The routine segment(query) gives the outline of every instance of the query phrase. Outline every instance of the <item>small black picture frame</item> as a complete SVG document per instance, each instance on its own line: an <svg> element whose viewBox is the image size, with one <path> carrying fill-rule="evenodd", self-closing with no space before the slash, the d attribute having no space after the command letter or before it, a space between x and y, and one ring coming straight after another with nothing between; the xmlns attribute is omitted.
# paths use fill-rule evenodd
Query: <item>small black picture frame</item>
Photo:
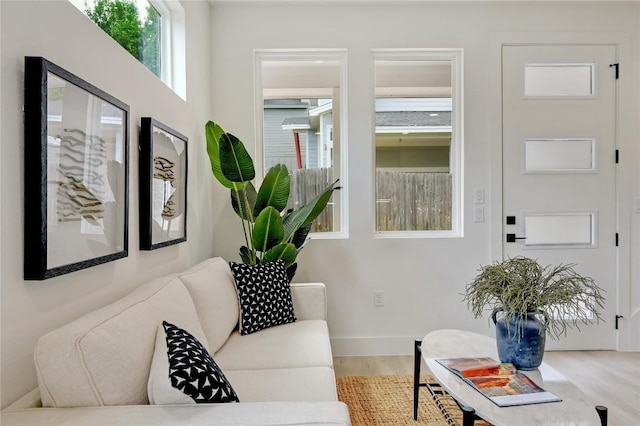
<svg viewBox="0 0 640 426"><path fill-rule="evenodd" d="M139 164L140 234L140 250L153 250L187 241L187 210L188 138L166 125L150 117L141 117Z"/></svg>
<svg viewBox="0 0 640 426"><path fill-rule="evenodd" d="M24 208L24 280L43 280L119 259L128 256L128 188L129 106L112 96L57 65L41 57L25 57L24 152L25 187Z"/></svg>

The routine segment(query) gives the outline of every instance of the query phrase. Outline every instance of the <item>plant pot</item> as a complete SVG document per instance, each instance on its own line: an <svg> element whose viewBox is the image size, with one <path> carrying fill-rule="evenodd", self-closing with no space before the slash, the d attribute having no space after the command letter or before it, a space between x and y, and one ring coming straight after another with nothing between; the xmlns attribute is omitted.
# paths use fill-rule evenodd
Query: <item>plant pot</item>
<svg viewBox="0 0 640 426"><path fill-rule="evenodd" d="M541 364L544 353L546 333L544 329L545 318L540 312L528 312L523 315L518 313L512 318L508 322L504 320L503 309L498 307L492 314L492 319L496 327L496 339L499 358L501 362L514 364L515 367L520 370L534 370Z"/></svg>

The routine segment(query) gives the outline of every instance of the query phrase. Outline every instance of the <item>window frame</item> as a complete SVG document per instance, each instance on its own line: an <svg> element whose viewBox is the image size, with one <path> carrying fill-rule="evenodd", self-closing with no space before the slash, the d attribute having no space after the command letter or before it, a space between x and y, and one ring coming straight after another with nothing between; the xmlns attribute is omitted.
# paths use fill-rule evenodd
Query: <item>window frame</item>
<svg viewBox="0 0 640 426"><path fill-rule="evenodd" d="M160 53L161 57L160 64L161 68L159 77L149 70L154 76L163 82L179 96L186 101L186 71L185 16L184 10L179 0L146 0L150 5L156 9L161 16L160 23L161 28L160 41ZM80 3L76 1L68 0L71 4L79 10L87 19L91 20L86 14L84 8L80 8ZM138 58L134 58L147 69L147 66Z"/></svg>
<svg viewBox="0 0 640 426"><path fill-rule="evenodd" d="M186 40L185 31L186 31L184 10L179 0L146 0L160 13L161 17L161 80L185 101L187 99L186 92Z"/></svg>
<svg viewBox="0 0 640 426"><path fill-rule="evenodd" d="M262 63L266 61L338 61L340 70L339 123L340 149L333 151L333 163L337 158L339 162L339 191L334 192L333 197L339 197L339 207L337 212L340 216L340 230L329 232L313 232L309 235L315 239L344 239L349 238L348 177L348 146L347 113L348 109L347 100L347 49L334 49L310 48L308 49L255 49L254 54L255 136L255 154L256 182L258 187L264 178L264 100L262 84Z"/></svg>
<svg viewBox="0 0 640 426"><path fill-rule="evenodd" d="M171 9L167 6L167 2L163 0L147 0L150 5L155 8L160 16L160 68L160 79L171 87L172 75L172 48L171 44L172 36L172 17Z"/></svg>
<svg viewBox="0 0 640 426"><path fill-rule="evenodd" d="M464 89L463 85L464 77L463 48L420 48L416 49L408 48L371 49L374 75L372 115L373 119L372 132L373 153L372 158L372 207L375 218L377 214L376 193L377 186L376 177L376 131L375 120L376 108L375 103L376 97L376 61L451 61L451 82L452 120L450 158L450 171L452 178L452 193L451 230L433 230L417 231L413 230L401 231L381 231L377 229L376 219L373 223L373 230L374 238L460 238L464 236L464 169L463 165L464 141L464 108L463 97Z"/></svg>

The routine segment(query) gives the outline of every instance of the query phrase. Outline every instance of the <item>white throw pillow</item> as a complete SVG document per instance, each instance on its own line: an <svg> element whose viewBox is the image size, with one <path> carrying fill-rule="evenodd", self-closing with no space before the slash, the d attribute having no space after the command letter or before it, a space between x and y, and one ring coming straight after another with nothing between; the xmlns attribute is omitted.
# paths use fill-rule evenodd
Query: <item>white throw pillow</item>
<svg viewBox="0 0 640 426"><path fill-rule="evenodd" d="M187 331L165 321L158 328L156 339L156 344L151 366L148 384L148 391L149 403L155 405L211 403L238 402L238 398L231 385L204 346Z"/></svg>

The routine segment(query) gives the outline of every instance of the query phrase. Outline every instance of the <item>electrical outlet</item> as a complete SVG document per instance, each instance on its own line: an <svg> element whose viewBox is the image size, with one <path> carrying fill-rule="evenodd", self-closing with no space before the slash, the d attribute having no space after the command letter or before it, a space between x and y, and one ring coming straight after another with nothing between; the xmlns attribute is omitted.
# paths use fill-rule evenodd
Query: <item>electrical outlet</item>
<svg viewBox="0 0 640 426"><path fill-rule="evenodd" d="M374 307L383 307L384 305L384 291L380 290L376 290L373 292L374 296Z"/></svg>

